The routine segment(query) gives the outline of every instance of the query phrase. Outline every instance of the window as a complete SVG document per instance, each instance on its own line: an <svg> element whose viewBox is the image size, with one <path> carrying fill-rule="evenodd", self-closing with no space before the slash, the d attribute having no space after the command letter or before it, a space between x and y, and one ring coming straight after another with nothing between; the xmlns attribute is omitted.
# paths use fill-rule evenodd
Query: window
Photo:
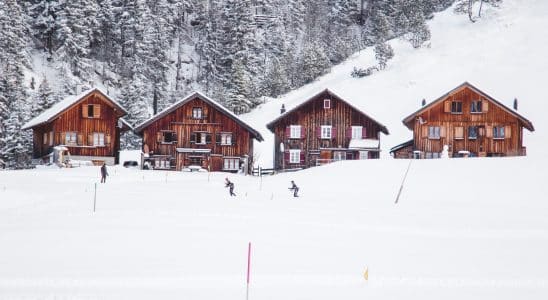
<svg viewBox="0 0 548 300"><path fill-rule="evenodd" d="M48 133L44 133L43 136L43 143L45 146L48 142Z"/></svg>
<svg viewBox="0 0 548 300"><path fill-rule="evenodd" d="M342 151L335 151L333 155L333 159L336 161L338 161L345 160L346 158L346 153Z"/></svg>
<svg viewBox="0 0 548 300"><path fill-rule="evenodd" d="M232 134L230 133L222 133L220 136L221 140L220 141L221 145L232 145Z"/></svg>
<svg viewBox="0 0 548 300"><path fill-rule="evenodd" d="M105 137L104 133L93 133L93 146L103 146L105 145L105 141L104 137Z"/></svg>
<svg viewBox="0 0 548 300"><path fill-rule="evenodd" d="M433 159L440 158L440 153L436 152L434 152L433 151L432 156Z"/></svg>
<svg viewBox="0 0 548 300"><path fill-rule="evenodd" d="M293 139L300 139L301 137L301 126L299 125L291 125L290 128L290 138Z"/></svg>
<svg viewBox="0 0 548 300"><path fill-rule="evenodd" d="M200 166L201 168L203 161L203 157L199 156L190 156L189 159L189 165L192 166Z"/></svg>
<svg viewBox="0 0 548 300"><path fill-rule="evenodd" d="M464 139L464 127L455 127L454 130L454 138L457 139Z"/></svg>
<svg viewBox="0 0 548 300"><path fill-rule="evenodd" d="M324 139L330 139L332 136L332 126L328 125L324 126L321 126L321 138Z"/></svg>
<svg viewBox="0 0 548 300"><path fill-rule="evenodd" d="M352 139L362 139L362 126L353 126L351 127L352 131Z"/></svg>
<svg viewBox="0 0 548 300"><path fill-rule="evenodd" d="M176 141L175 134L175 132L169 131L164 131L163 133L162 131L163 138L162 142L165 143L171 143L175 141Z"/></svg>
<svg viewBox="0 0 548 300"><path fill-rule="evenodd" d="M469 126L468 129L468 139L477 139L478 135L478 127L476 126Z"/></svg>
<svg viewBox="0 0 548 300"><path fill-rule="evenodd" d="M65 135L65 144L68 145L77 145L77 133L75 132L66 132Z"/></svg>
<svg viewBox="0 0 548 300"><path fill-rule="evenodd" d="M224 160L223 169L226 170L239 170L239 162L240 162L239 158L225 158Z"/></svg>
<svg viewBox="0 0 548 300"><path fill-rule="evenodd" d="M440 127L438 126L429 126L428 129L428 138L431 139L440 139Z"/></svg>
<svg viewBox="0 0 548 300"><path fill-rule="evenodd" d="M300 158L301 150L289 150L290 157L289 158L289 162L292 163L300 163Z"/></svg>
<svg viewBox="0 0 548 300"><path fill-rule="evenodd" d="M458 101L452 101L451 104L451 113L455 114L459 114L462 113L462 102Z"/></svg>
<svg viewBox="0 0 548 300"><path fill-rule="evenodd" d="M359 158L360 160L367 159L368 159L368 151L359 151Z"/></svg>
<svg viewBox="0 0 548 300"><path fill-rule="evenodd" d="M193 143L203 145L211 143L211 136L209 133L205 132L196 132L191 134L190 142Z"/></svg>
<svg viewBox="0 0 548 300"><path fill-rule="evenodd" d="M324 109L330 109L331 107L330 103L330 99L324 99Z"/></svg>
<svg viewBox="0 0 548 300"><path fill-rule="evenodd" d="M192 111L192 115L193 119L201 119L203 118L202 109L203 108L198 107L194 107Z"/></svg>
<svg viewBox="0 0 548 300"><path fill-rule="evenodd" d="M473 113L481 113L482 111L482 101L480 100L476 100L471 102L470 112Z"/></svg>
<svg viewBox="0 0 548 300"><path fill-rule="evenodd" d="M54 133L55 132L51 131L49 133L49 138L48 143L49 141L49 146L53 146L54 140Z"/></svg>
<svg viewBox="0 0 548 300"><path fill-rule="evenodd" d="M98 104L86 104L83 106L82 113L84 118L100 118L100 105Z"/></svg>
<svg viewBox="0 0 548 300"><path fill-rule="evenodd" d="M505 137L505 128L503 127L493 127L493 138L496 139L504 139Z"/></svg>

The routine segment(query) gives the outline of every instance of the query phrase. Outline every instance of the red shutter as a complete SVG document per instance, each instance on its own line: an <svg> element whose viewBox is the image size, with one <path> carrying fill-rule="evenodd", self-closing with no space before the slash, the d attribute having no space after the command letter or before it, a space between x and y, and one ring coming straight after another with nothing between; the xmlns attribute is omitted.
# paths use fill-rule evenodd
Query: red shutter
<svg viewBox="0 0 548 300"><path fill-rule="evenodd" d="M332 139L336 139L337 137L337 127L333 126L332 127Z"/></svg>
<svg viewBox="0 0 548 300"><path fill-rule="evenodd" d="M319 138L321 138L321 126L318 126L316 131L318 139Z"/></svg>
<svg viewBox="0 0 548 300"><path fill-rule="evenodd" d="M288 150L287 149L284 153L284 161L289 162L290 158L290 154Z"/></svg>
<svg viewBox="0 0 548 300"><path fill-rule="evenodd" d="M352 138L352 127L350 126L351 127L347 127L346 131L345 138L350 139Z"/></svg>
<svg viewBox="0 0 548 300"><path fill-rule="evenodd" d="M300 162L301 164L305 162L305 155L304 151L301 151L300 154Z"/></svg>
<svg viewBox="0 0 548 300"><path fill-rule="evenodd" d="M285 130L285 134L286 138L290 138L291 132L290 126L287 126Z"/></svg>
<svg viewBox="0 0 548 300"><path fill-rule="evenodd" d="M301 133L301 139L305 139L306 138L306 134L304 126L300 126L301 128L300 127Z"/></svg>
<svg viewBox="0 0 548 300"><path fill-rule="evenodd" d="M362 139L366 139L367 137L367 131L366 127L362 127Z"/></svg>

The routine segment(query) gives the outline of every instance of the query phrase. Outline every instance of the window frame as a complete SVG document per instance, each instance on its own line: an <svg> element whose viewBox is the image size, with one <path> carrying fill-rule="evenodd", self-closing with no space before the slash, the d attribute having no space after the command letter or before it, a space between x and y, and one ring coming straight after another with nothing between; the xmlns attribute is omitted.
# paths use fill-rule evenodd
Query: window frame
<svg viewBox="0 0 548 300"><path fill-rule="evenodd" d="M161 144L172 144L177 141L174 138L176 134L176 132L172 130L161 130L162 138ZM166 136L168 133L170 137L170 141L166 141Z"/></svg>
<svg viewBox="0 0 548 300"><path fill-rule="evenodd" d="M351 126L351 139L363 139L363 126ZM359 128L359 136L358 134L356 138L356 134L358 131Z"/></svg>
<svg viewBox="0 0 548 300"><path fill-rule="evenodd" d="M105 133L101 132L94 132L92 133L93 137L93 146L98 147L102 147L106 146L105 141ZM102 144L101 142L102 139Z"/></svg>
<svg viewBox="0 0 548 300"><path fill-rule="evenodd" d="M302 126L300 125L290 125L290 139L300 139L301 137L302 130Z"/></svg>
<svg viewBox="0 0 548 300"><path fill-rule="evenodd" d="M230 171L238 171L240 167L240 159L238 158L223 158L223 170Z"/></svg>
<svg viewBox="0 0 548 300"><path fill-rule="evenodd" d="M481 100L472 100L471 102L470 109L470 113L473 114L479 114L483 113L482 107L483 105L483 101Z"/></svg>
<svg viewBox="0 0 548 300"><path fill-rule="evenodd" d="M505 126L493 126L493 139L496 140L501 140L505 139Z"/></svg>
<svg viewBox="0 0 548 300"><path fill-rule="evenodd" d="M323 108L326 109L331 109L331 99L324 99L323 102Z"/></svg>
<svg viewBox="0 0 548 300"><path fill-rule="evenodd" d="M321 139L331 139L332 137L332 125L321 125L320 127ZM328 133L330 134L327 134Z"/></svg>
<svg viewBox="0 0 548 300"><path fill-rule="evenodd" d="M232 137L232 133L220 133L220 145L226 146L228 145L232 145L233 143Z"/></svg>
<svg viewBox="0 0 548 300"><path fill-rule="evenodd" d="M477 126L468 126L468 132L467 136L469 140L477 140L479 135L479 127ZM474 128L475 136L471 136L472 128Z"/></svg>
<svg viewBox="0 0 548 300"><path fill-rule="evenodd" d="M192 110L192 118L195 119L202 119L204 118L203 109L202 107L193 107Z"/></svg>
<svg viewBox="0 0 548 300"><path fill-rule="evenodd" d="M455 101L451 101L451 114L463 114L463 102L461 101L453 100ZM454 109L460 108L460 111L456 110L453 109L456 108Z"/></svg>
<svg viewBox="0 0 548 300"><path fill-rule="evenodd" d="M428 139L434 139L438 140L441 139L441 126L428 126ZM437 136L436 134L437 132Z"/></svg>
<svg viewBox="0 0 548 300"><path fill-rule="evenodd" d="M299 164L300 162L301 150L299 149L290 149L289 152L289 163L292 164Z"/></svg>
<svg viewBox="0 0 548 300"><path fill-rule="evenodd" d="M75 131L68 131L66 132L65 133L65 140L64 138L65 145L73 146L77 146L78 145L77 140L78 133Z"/></svg>

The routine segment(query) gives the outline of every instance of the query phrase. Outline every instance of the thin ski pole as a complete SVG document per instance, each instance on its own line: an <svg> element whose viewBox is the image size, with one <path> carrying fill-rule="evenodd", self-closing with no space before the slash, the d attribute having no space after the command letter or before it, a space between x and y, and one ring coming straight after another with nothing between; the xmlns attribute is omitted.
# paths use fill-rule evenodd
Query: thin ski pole
<svg viewBox="0 0 548 300"><path fill-rule="evenodd" d="M411 159L409 163L406 171L401 184L395 201L395 204L397 204L399 200L404 184L410 168L411 164L413 160Z"/></svg>

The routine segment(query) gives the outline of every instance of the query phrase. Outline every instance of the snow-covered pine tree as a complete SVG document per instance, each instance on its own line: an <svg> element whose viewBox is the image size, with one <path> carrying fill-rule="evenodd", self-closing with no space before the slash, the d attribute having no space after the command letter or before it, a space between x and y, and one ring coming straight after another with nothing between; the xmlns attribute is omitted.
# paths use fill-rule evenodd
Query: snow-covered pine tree
<svg viewBox="0 0 548 300"><path fill-rule="evenodd" d="M34 100L33 105L32 113L33 117L38 115L51 107L57 102L55 95L51 89L47 78L44 78L40 84Z"/></svg>
<svg viewBox="0 0 548 300"><path fill-rule="evenodd" d="M27 29L24 19L23 10L16 0L3 0L4 5L0 6L0 98L3 114L0 119L2 131L0 134L0 158L7 162L9 166L16 168L21 168L27 166L30 162L30 151L32 143L32 139L29 132L20 130L22 126L29 118L30 108L28 107L27 96L25 89L23 69L29 65L27 52Z"/></svg>
<svg viewBox="0 0 548 300"><path fill-rule="evenodd" d="M387 62L389 60L394 57L394 52L392 47L386 42L382 42L384 43L379 43L375 45L374 49L375 53L375 57L379 64L379 68L382 70L386 68Z"/></svg>
<svg viewBox="0 0 548 300"><path fill-rule="evenodd" d="M56 40L59 46L56 52L59 58L59 61L66 62L65 72L69 71L73 75L83 79L86 83L90 79L93 71L93 66L90 54L94 38L99 31L99 24L97 17L99 11L99 7L96 0L72 0L66 2L64 7L58 14L57 20L59 24L59 29L56 33Z"/></svg>
<svg viewBox="0 0 548 300"><path fill-rule="evenodd" d="M134 126L136 126L151 117L152 108L149 102L151 94L147 89L147 78L142 74L136 72L133 79L124 79L122 82L122 86L120 100L128 112L127 120ZM141 139L133 133L129 132L123 135L121 143L123 149L140 149L141 143Z"/></svg>
<svg viewBox="0 0 548 300"><path fill-rule="evenodd" d="M304 45L300 66L301 76L303 83L309 83L311 82L321 75L327 72L331 65L329 59L325 53L324 49L319 42L311 42Z"/></svg>
<svg viewBox="0 0 548 300"><path fill-rule="evenodd" d="M41 43L41 47L48 51L50 59L53 51L56 47L54 43L54 38L58 29L57 16L62 7L62 6L59 0L36 0L27 2L27 14L29 17L28 21L34 38Z"/></svg>

